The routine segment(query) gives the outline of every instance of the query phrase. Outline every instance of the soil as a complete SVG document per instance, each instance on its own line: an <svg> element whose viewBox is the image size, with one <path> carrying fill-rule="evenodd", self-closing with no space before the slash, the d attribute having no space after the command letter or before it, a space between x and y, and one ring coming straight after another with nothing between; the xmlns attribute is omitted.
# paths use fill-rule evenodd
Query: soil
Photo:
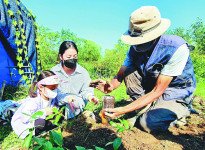
<svg viewBox="0 0 205 150"><path fill-rule="evenodd" d="M192 114L186 117L186 123L183 125L179 125L168 128L170 129L166 132L153 133L151 134L143 131L133 126L132 130L120 132L117 133L117 129L109 124L105 125L101 123L101 119L98 114L100 112L95 112L96 121L92 119L92 116L86 117L83 115L79 116L76 120L70 122L70 123L63 131L64 143L63 147L68 149L75 150L77 145L88 149L95 149L95 146L103 148L107 150L113 150L113 145L104 146L109 142L113 141L117 138L121 138L122 143L119 149L122 150L134 150L138 149L149 150L183 150L181 149L190 150L205 150L205 102L198 95L193 102L193 108L200 114Z"/></svg>

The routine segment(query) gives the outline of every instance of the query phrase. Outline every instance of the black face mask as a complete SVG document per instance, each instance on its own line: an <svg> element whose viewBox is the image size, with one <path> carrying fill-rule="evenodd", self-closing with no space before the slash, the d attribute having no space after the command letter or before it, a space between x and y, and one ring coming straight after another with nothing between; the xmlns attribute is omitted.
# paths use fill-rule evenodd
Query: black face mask
<svg viewBox="0 0 205 150"><path fill-rule="evenodd" d="M74 69L72 68L76 67L77 59L66 59L68 60L64 60L64 64L67 68Z"/></svg>
<svg viewBox="0 0 205 150"><path fill-rule="evenodd" d="M155 45L156 39L154 40L143 44L137 45L136 44L134 48L136 52L145 52L150 51L153 46Z"/></svg>

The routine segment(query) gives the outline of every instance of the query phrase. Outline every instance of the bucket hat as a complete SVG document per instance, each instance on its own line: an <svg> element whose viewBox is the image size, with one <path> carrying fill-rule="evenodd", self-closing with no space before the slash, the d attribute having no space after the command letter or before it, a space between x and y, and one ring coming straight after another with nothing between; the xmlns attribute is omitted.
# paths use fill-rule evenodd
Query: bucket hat
<svg viewBox="0 0 205 150"><path fill-rule="evenodd" d="M159 11L157 7L153 6L143 6L133 12L130 16L129 24L129 28L121 37L122 42L129 45L137 45L141 44L146 43L155 39L162 35L169 27L170 25L170 21L169 19L161 18L160 12Z"/></svg>

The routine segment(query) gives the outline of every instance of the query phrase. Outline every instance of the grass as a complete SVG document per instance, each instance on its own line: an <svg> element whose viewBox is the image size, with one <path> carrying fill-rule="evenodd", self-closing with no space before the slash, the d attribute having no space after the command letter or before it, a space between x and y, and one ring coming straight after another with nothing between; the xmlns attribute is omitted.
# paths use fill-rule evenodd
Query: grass
<svg viewBox="0 0 205 150"><path fill-rule="evenodd" d="M20 148L22 143L22 139L18 139L17 135L13 132L11 127L10 125L6 125L4 126L0 126L0 149L4 149L5 150L10 148L14 146L14 144L16 148ZM95 105L92 103L88 103L86 107L85 106L85 110L89 110L88 109L94 112L94 111L98 110L98 111L102 109L102 102L103 96L107 95L111 95L115 97L116 102L120 101L123 99L129 98L128 97L128 95L126 93L126 88L124 84L125 83L122 83L119 88L108 94L103 93L100 91L96 89L95 90L95 95L99 100L99 105ZM24 87L19 87L18 89L12 90L12 88L10 87L4 91L8 93L6 94L9 98L13 98L14 100L18 100L27 96L28 90L28 88ZM205 99L205 81L201 81L197 84L197 88L194 94L194 95L198 95L204 99Z"/></svg>
<svg viewBox="0 0 205 150"><path fill-rule="evenodd" d="M5 126L1 126L0 131L0 149L5 150L6 150L13 147L19 147L17 148L21 147L22 140L18 138L19 137L15 134L10 125L3 125Z"/></svg>
<svg viewBox="0 0 205 150"><path fill-rule="evenodd" d="M29 87L25 85L18 85L16 86L8 84L5 88L4 91L3 98L1 99L5 100L9 99L17 101L18 100L25 98L28 94Z"/></svg>
<svg viewBox="0 0 205 150"><path fill-rule="evenodd" d="M198 95L203 98L204 101L205 99L205 80L202 80L198 82L197 85L196 92L195 90L194 95Z"/></svg>

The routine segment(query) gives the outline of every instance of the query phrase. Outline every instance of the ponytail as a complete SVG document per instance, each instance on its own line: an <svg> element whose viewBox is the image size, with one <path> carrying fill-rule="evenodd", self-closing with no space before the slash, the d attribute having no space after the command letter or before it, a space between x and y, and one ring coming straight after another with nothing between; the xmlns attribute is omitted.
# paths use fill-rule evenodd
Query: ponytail
<svg viewBox="0 0 205 150"><path fill-rule="evenodd" d="M32 99L33 98L37 97L37 93L34 92L34 89L37 83L38 82L33 82L33 83L29 90L29 95Z"/></svg>
<svg viewBox="0 0 205 150"><path fill-rule="evenodd" d="M33 83L29 90L29 95L32 99L33 98L37 97L37 93L34 92L34 89L37 83L38 82L43 79L50 76L55 75L55 73L51 71L47 70L46 70L42 72L41 72L37 79L37 82L33 82Z"/></svg>

